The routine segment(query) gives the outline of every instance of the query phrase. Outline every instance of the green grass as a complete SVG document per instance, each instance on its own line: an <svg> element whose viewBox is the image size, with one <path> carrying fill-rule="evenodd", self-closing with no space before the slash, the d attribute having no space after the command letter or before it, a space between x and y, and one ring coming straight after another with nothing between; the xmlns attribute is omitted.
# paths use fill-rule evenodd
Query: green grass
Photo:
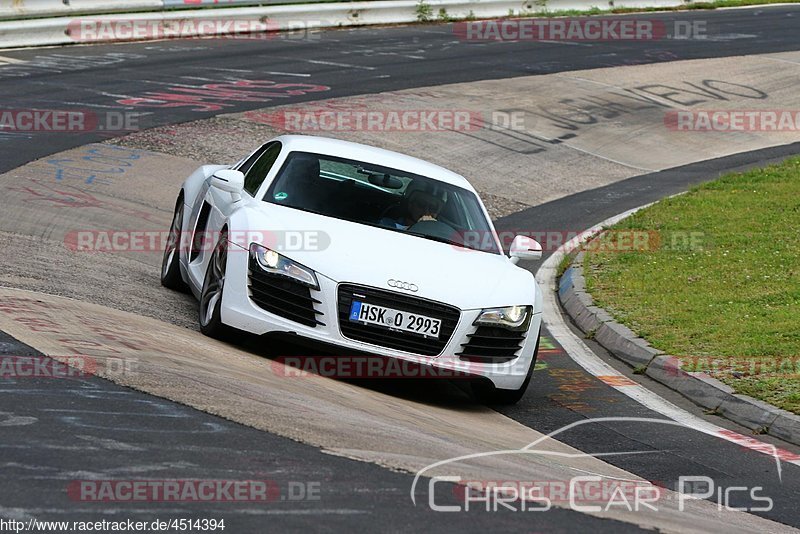
<svg viewBox="0 0 800 534"><path fill-rule="evenodd" d="M751 395L793 412L800 413L800 157L770 167L727 176L650 207L619 223L604 239L607 245L614 245L623 234L613 230L656 230L660 245L647 250L616 252L600 248L585 255L584 264L587 288L597 303L660 350L685 358L684 367L690 370L704 370L735 388L737 392Z"/></svg>
<svg viewBox="0 0 800 534"><path fill-rule="evenodd" d="M574 258L574 254L565 254L561 259L557 267L556 274L557 278L561 277L571 265Z"/></svg>

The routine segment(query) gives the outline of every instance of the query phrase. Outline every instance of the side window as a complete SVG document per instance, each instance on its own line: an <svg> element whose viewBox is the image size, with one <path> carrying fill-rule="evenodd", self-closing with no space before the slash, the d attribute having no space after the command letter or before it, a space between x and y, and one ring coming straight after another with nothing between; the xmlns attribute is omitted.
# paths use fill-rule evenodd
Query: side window
<svg viewBox="0 0 800 534"><path fill-rule="evenodd" d="M244 161L237 169L238 170L245 174L247 174L248 171L252 166L265 151L269 148L270 143L263 145Z"/></svg>
<svg viewBox="0 0 800 534"><path fill-rule="evenodd" d="M250 195L254 196L266 177L281 152L282 146L280 142L276 142L266 145L241 166L239 170L245 174L244 188Z"/></svg>

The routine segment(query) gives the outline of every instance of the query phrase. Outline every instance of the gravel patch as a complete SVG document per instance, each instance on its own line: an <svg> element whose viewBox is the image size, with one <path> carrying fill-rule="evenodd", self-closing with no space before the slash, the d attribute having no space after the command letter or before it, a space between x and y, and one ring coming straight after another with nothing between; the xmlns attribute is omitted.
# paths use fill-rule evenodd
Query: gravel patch
<svg viewBox="0 0 800 534"><path fill-rule="evenodd" d="M243 119L240 115L222 115L214 118L155 128L135 133L108 141L109 144L131 148L153 151L196 160L200 164L229 164L235 162L267 140L286 133L268 125ZM502 197L476 188L493 220L529 208L529 204ZM382 148L398 150L392 146L384 146ZM362 138L353 140L357 142L363 142Z"/></svg>

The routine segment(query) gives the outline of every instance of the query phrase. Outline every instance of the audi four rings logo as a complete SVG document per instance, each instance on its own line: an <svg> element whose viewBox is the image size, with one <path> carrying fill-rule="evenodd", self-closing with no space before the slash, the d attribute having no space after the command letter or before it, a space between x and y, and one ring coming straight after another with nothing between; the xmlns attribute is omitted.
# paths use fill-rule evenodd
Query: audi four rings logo
<svg viewBox="0 0 800 534"><path fill-rule="evenodd" d="M389 286L395 288L415 292L419 289L417 285L392 279L387 281Z"/></svg>

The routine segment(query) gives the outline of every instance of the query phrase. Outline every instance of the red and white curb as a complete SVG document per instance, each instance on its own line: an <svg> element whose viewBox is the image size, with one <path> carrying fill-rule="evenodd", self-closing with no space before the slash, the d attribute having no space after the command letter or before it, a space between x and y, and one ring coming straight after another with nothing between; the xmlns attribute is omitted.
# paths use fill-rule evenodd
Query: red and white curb
<svg viewBox="0 0 800 534"><path fill-rule="evenodd" d="M559 308L557 301L557 267L565 255L605 228L650 205L648 204L625 212L610 218L587 230L558 248L542 265L536 273L536 277L543 289L544 308L543 320L550 334L563 348L569 357L589 373L609 386L631 398L645 407L685 426L706 434L734 443L748 449L800 467L800 455L752 437L718 426L684 410L622 374L600 358L569 328Z"/></svg>

